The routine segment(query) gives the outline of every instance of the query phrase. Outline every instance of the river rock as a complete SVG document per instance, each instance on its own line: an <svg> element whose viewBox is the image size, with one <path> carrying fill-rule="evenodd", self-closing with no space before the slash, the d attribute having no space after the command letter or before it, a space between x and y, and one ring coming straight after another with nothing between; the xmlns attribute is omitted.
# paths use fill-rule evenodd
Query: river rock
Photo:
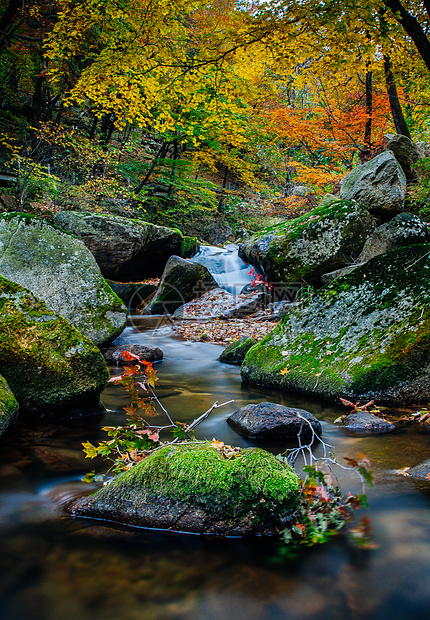
<svg viewBox="0 0 430 620"><path fill-rule="evenodd" d="M167 263L158 287L152 300L142 312L144 314L173 314L177 308L191 300L200 297L205 293L218 286L216 282L206 267L197 263L188 261L177 256L171 256Z"/></svg>
<svg viewBox="0 0 430 620"><path fill-rule="evenodd" d="M408 476L419 479L423 479L429 482L430 480L429 475L430 477L430 459L421 463L416 466L407 469L403 472Z"/></svg>
<svg viewBox="0 0 430 620"><path fill-rule="evenodd" d="M158 285L144 282L131 282L125 283L121 282L117 282L110 280L106 280L107 282L114 292L123 302L128 308L135 308L156 291Z"/></svg>
<svg viewBox="0 0 430 620"><path fill-rule="evenodd" d="M228 424L239 433L247 437L262 439L296 439L300 436L303 441L309 441L314 435L321 436L322 432L321 423L310 413L301 409L294 409L273 403L264 402L257 404L249 404L239 409L227 419Z"/></svg>
<svg viewBox="0 0 430 620"><path fill-rule="evenodd" d="M100 393L108 382L109 374L104 359L98 348L87 338L77 331L66 319L50 310L45 303L30 292L17 284L0 277L0 370L20 405L28 411L44 414L61 411L65 408L82 408L93 410L97 407Z"/></svg>
<svg viewBox="0 0 430 620"><path fill-rule="evenodd" d="M347 415L343 423L343 427L354 432L371 433L375 434L388 432L394 430L395 426L389 422L375 415L365 411L357 411Z"/></svg>
<svg viewBox="0 0 430 620"><path fill-rule="evenodd" d="M374 258L351 273L336 279L326 288L320 291L301 309L288 314L276 329L248 352L241 369L244 381L317 395L335 400L340 396L353 401L364 399L391 405L404 405L430 402L430 244L420 244L401 248Z"/></svg>
<svg viewBox="0 0 430 620"><path fill-rule="evenodd" d="M45 301L54 312L60 314L95 344L99 345L113 339L124 329L126 321L126 308L105 281L92 255L81 241L70 235L59 230L37 217L19 214L8 214L0 216L0 275L29 289L39 298Z"/></svg>
<svg viewBox="0 0 430 620"><path fill-rule="evenodd" d="M326 285L338 277L345 275L367 261L376 256L383 254L399 247L421 243L426 243L429 239L429 234L427 226L417 215L408 213L401 213L388 222L376 228L373 233L366 242L360 255L357 260L357 264L325 274L321 279L322 283Z"/></svg>
<svg viewBox="0 0 430 620"><path fill-rule="evenodd" d="M129 365L137 362L125 360L123 353L125 351L137 356L142 360L149 362L161 361L163 358L163 351L157 347L152 347L134 344L125 344L107 349L104 353L104 357L106 361L110 361L122 365Z"/></svg>
<svg viewBox="0 0 430 620"><path fill-rule="evenodd" d="M258 534L275 534L290 517L295 507L298 493L298 477L291 468L266 451L256 448L240 449L234 458L227 458L207 441L203 444L181 444L166 446L154 452L133 468L114 479L92 496L81 498L69 505L68 510L72 515L95 518L145 527L203 534L233 535Z"/></svg>
<svg viewBox="0 0 430 620"><path fill-rule="evenodd" d="M390 217L404 210L404 206L406 186L406 178L402 169L391 151L385 151L367 162L356 167L341 180L340 198L344 200L355 200L365 207L372 213L386 217Z"/></svg>
<svg viewBox="0 0 430 620"><path fill-rule="evenodd" d="M416 181L418 178L418 174L414 167L414 166L422 156L417 146L413 143L411 139L403 135L390 135L385 145L385 150L391 151L400 165L405 175L407 181Z"/></svg>
<svg viewBox="0 0 430 620"><path fill-rule="evenodd" d="M0 437L2 436L8 427L16 421L18 414L19 407L18 403L4 378L0 374Z"/></svg>
<svg viewBox="0 0 430 620"><path fill-rule="evenodd" d="M94 256L104 276L116 280L141 280L147 277L160 276L168 259L172 254L180 254L184 240L181 232L175 229L171 229L134 219L110 215L69 211L65 211L56 215L54 219L55 225L81 239Z"/></svg>
<svg viewBox="0 0 430 620"><path fill-rule="evenodd" d="M276 287L276 283L295 282L304 280L309 284L320 286L322 274L347 265L357 258L361 251L365 242L376 226L375 220L366 209L354 201L338 201L325 206L319 207L296 219L283 222L262 230L239 246L239 256L245 261L255 266L257 270L266 275L267 280Z"/></svg>
<svg viewBox="0 0 430 620"><path fill-rule="evenodd" d="M414 244L425 243L429 241L429 234L427 226L417 215L409 213L401 213L388 222L376 228L364 245L363 250L358 259L359 263L364 263L376 256L390 251L397 248Z"/></svg>
<svg viewBox="0 0 430 620"><path fill-rule="evenodd" d="M248 350L258 342L252 337L245 336L237 340L236 340L228 345L218 358L218 361L229 364L234 365L241 365L243 361Z"/></svg>
<svg viewBox="0 0 430 620"><path fill-rule="evenodd" d="M263 304L263 294L257 291L249 294L244 294L234 295L223 289L219 288L214 288L197 299L187 303L178 308L174 313L173 317L176 319L206 319L221 318L225 319L243 317L253 313L260 309Z"/></svg>

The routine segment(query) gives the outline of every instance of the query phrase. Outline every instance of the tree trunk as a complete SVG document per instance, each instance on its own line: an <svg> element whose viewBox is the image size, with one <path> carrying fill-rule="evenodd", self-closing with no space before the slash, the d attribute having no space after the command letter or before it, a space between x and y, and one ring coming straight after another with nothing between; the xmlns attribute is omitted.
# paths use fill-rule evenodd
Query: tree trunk
<svg viewBox="0 0 430 620"><path fill-rule="evenodd" d="M419 53L430 72L430 42L425 32L416 18L412 14L408 12L399 0L383 0L384 5L391 10L393 16L402 26L415 45ZM428 12L428 3L425 1L425 6Z"/></svg>
<svg viewBox="0 0 430 620"><path fill-rule="evenodd" d="M397 133L411 138L401 106L393 74L391 61L389 56L384 55L384 67L387 91L394 123Z"/></svg>
<svg viewBox="0 0 430 620"><path fill-rule="evenodd" d="M366 103L366 120L364 136L364 147L360 154L360 159L362 163L370 159L372 152L371 142L372 124L373 99L372 84L372 72L367 70L366 75L365 85ZM366 63L367 65L370 63Z"/></svg>

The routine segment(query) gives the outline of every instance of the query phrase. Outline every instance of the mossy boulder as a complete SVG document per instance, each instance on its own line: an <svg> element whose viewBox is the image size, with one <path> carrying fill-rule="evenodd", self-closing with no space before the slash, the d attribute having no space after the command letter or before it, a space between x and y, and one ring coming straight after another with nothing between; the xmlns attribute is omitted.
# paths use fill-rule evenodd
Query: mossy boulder
<svg viewBox="0 0 430 620"><path fill-rule="evenodd" d="M54 227L37 217L18 214L5 214L0 217L0 275L29 289L39 298L45 301L54 312L63 316L95 344L99 345L116 337L124 329L126 321L126 308L105 281L92 255L80 240Z"/></svg>
<svg viewBox="0 0 430 620"><path fill-rule="evenodd" d="M239 256L245 261L255 266L258 271L265 274L269 282L291 282L304 281L315 286L320 286L322 275L351 263L358 257L366 240L374 230L376 224L374 219L365 208L354 201L342 201L338 200L326 206L321 206L298 218L280 223L265 229L250 238L239 246Z"/></svg>
<svg viewBox="0 0 430 620"><path fill-rule="evenodd" d="M107 280L107 282L114 292L123 302L128 308L135 308L141 304L146 299L157 290L156 284L141 282L118 282L110 280Z"/></svg>
<svg viewBox="0 0 430 620"><path fill-rule="evenodd" d="M216 282L206 267L200 264L183 259L177 256L171 256L167 263L158 287L152 300L143 311L144 314L173 314L177 308L188 302L201 296L212 289L218 287Z"/></svg>
<svg viewBox="0 0 430 620"><path fill-rule="evenodd" d="M139 526L180 531L224 535L275 534L290 517L296 505L298 490L298 477L291 468L266 451L255 448L241 449L234 458L227 458L208 442L202 444L181 444L166 446L154 452L133 468L115 479L91 496L78 499L68 509L73 515L110 520Z"/></svg>
<svg viewBox="0 0 430 620"><path fill-rule="evenodd" d="M349 274L338 278L330 285L318 293L302 308L288 314L275 330L248 352L241 369L242 377L244 381L317 395L335 400L340 396L353 400L374 400L382 404L404 404L427 403L430 399L430 244L419 244L402 248L374 258Z"/></svg>
<svg viewBox="0 0 430 620"><path fill-rule="evenodd" d="M391 151L387 151L356 167L341 180L341 185L340 195L343 200L356 200L371 212L386 217L391 217L404 210L406 186L406 178L404 172Z"/></svg>
<svg viewBox="0 0 430 620"><path fill-rule="evenodd" d="M100 393L108 382L109 374L104 359L98 348L87 338L77 331L66 319L50 310L45 303L28 290L0 276L0 370L20 405L28 411L46 414L52 412L58 413L67 408L93 408L98 405Z"/></svg>
<svg viewBox="0 0 430 620"><path fill-rule="evenodd" d="M186 242L179 230L156 225L140 220L112 215L69 211L59 213L55 216L54 223L62 229L75 235L82 240L94 256L104 276L116 280L130 280L139 281L147 277L160 276L169 257L174 254L181 254L182 248L187 254L192 251L194 242L188 237Z"/></svg>
<svg viewBox="0 0 430 620"><path fill-rule="evenodd" d="M0 437L2 436L8 427L16 421L18 415L19 405L17 401L4 378L0 374Z"/></svg>
<svg viewBox="0 0 430 620"><path fill-rule="evenodd" d="M418 174L415 166L422 156L416 144L409 138L403 135L397 134L386 136L388 139L385 145L385 150L391 151L400 165L405 175L407 181L409 182L418 180Z"/></svg>
<svg viewBox="0 0 430 620"><path fill-rule="evenodd" d="M229 364L234 365L241 365L246 355L250 348L258 342L254 338L245 336L237 340L236 340L228 345L218 358L218 361Z"/></svg>

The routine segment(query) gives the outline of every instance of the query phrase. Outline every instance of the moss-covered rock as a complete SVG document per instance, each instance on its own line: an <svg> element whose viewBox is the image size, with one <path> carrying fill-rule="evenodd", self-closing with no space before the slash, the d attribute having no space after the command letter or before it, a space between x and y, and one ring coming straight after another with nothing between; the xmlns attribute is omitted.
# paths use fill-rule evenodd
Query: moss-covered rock
<svg viewBox="0 0 430 620"><path fill-rule="evenodd" d="M157 287L155 284L140 282L118 282L110 280L107 280L107 282L114 292L124 303L128 308L135 308L156 291Z"/></svg>
<svg viewBox="0 0 430 620"><path fill-rule="evenodd" d="M200 248L200 244L199 240L195 237L188 236L184 236L182 243L180 255L183 258L190 258L197 254Z"/></svg>
<svg viewBox="0 0 430 620"><path fill-rule="evenodd" d="M18 413L19 407L18 403L4 378L0 374L0 437L2 436L8 427L16 421Z"/></svg>
<svg viewBox="0 0 430 620"><path fill-rule="evenodd" d="M241 365L246 355L250 348L258 342L254 338L245 336L237 340L236 340L228 345L218 358L218 361L229 364L236 365Z"/></svg>
<svg viewBox="0 0 430 620"><path fill-rule="evenodd" d="M255 448L242 449L234 458L226 458L208 442L203 444L179 444L164 447L154 452L135 467L115 479L92 496L78 499L69 509L74 515L106 519L135 525L192 532L231 535L274 533L291 514L296 504L298 489L298 477L291 468L266 451Z"/></svg>
<svg viewBox="0 0 430 620"><path fill-rule="evenodd" d="M171 256L167 263L158 287L153 298L147 307L143 311L144 314L172 314L179 307L193 299L200 297L209 290L218 287L216 282L206 267L198 263L188 261L177 256Z"/></svg>
<svg viewBox="0 0 430 620"><path fill-rule="evenodd" d="M29 289L39 298L44 300L53 311L63 316L94 343L99 345L116 337L124 328L126 321L126 308L105 281L92 255L80 240L50 225L39 218L15 213L0 216L0 275Z"/></svg>
<svg viewBox="0 0 430 620"><path fill-rule="evenodd" d="M428 403L430 395L430 244L420 244L396 250L374 258L351 273L336 279L332 284L318 293L300 310L294 311L284 319L276 329L248 352L241 369L242 376L245 381L318 395L335 400L340 396L357 400L373 398L380 403L395 404Z"/></svg>
<svg viewBox="0 0 430 620"><path fill-rule="evenodd" d="M301 217L274 225L261 231L240 245L239 256L256 267L260 272L264 273L270 282L295 282L304 280L309 284L320 286L322 274L344 266L358 257L365 242L376 226L375 220L366 209L354 201L338 201L326 205L320 206Z"/></svg>
<svg viewBox="0 0 430 620"><path fill-rule="evenodd" d="M139 281L147 277L160 276L169 257L174 254L180 254L184 243L187 250L191 252L191 242L189 237L186 243L180 230L155 225L141 220L105 214L70 211L57 214L54 219L54 223L62 229L75 235L82 240L94 256L104 276L117 280L130 280Z"/></svg>
<svg viewBox="0 0 430 620"><path fill-rule="evenodd" d="M19 285L0 277L0 370L17 400L25 409L42 413L57 412L65 407L93 407L98 403L100 392L106 385L109 375L104 359L98 348L88 339L76 330L67 320L51 311L44 302Z"/></svg>

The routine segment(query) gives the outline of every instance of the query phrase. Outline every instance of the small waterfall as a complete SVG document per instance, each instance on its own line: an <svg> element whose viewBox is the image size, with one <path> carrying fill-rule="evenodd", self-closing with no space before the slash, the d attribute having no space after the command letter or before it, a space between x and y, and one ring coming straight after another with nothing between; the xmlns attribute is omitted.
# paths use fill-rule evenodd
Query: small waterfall
<svg viewBox="0 0 430 620"><path fill-rule="evenodd" d="M238 246L233 243L222 248L214 246L201 246L199 253L194 256L191 260L206 266L220 287L235 295L240 294L243 287L251 282L251 273L252 266L247 264L238 257Z"/></svg>

